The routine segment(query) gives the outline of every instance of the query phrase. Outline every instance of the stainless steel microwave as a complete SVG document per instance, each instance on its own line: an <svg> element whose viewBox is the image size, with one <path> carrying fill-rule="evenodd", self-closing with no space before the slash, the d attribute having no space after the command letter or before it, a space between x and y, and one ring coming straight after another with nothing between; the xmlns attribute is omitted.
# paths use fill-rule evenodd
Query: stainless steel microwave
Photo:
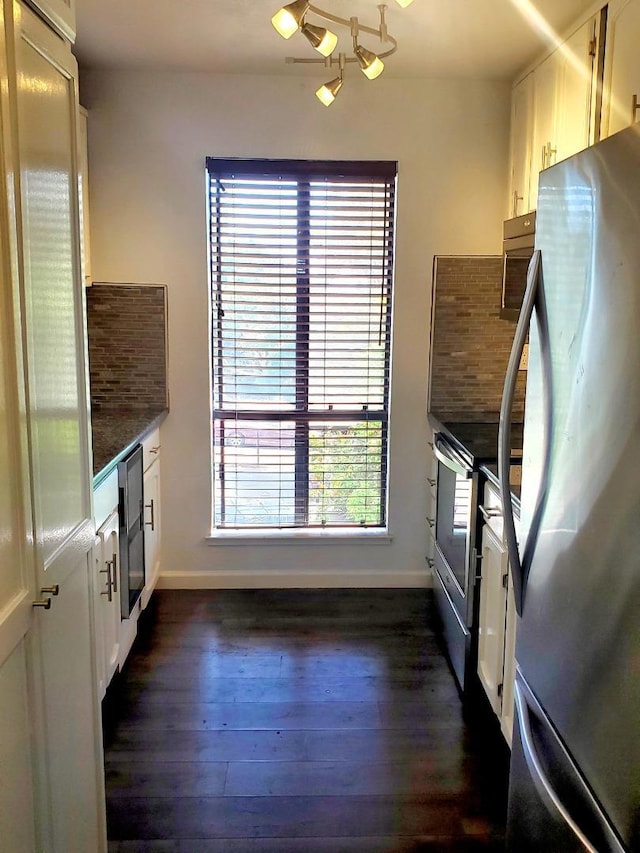
<svg viewBox="0 0 640 853"><path fill-rule="evenodd" d="M502 299L500 316L507 319L517 319L521 307L526 285L528 265L534 250L536 213L532 212L512 219L506 220L503 227L503 266Z"/></svg>

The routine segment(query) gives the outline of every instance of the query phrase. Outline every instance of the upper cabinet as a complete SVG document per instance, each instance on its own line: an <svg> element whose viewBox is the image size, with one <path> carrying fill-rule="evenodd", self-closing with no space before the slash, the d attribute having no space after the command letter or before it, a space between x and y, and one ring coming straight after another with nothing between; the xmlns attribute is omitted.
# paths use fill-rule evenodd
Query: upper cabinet
<svg viewBox="0 0 640 853"><path fill-rule="evenodd" d="M76 27L75 24L75 0L28 0L29 4L48 20L54 29L71 42L75 40Z"/></svg>
<svg viewBox="0 0 640 853"><path fill-rule="evenodd" d="M607 30L605 89L605 101L603 109L603 135L607 136L617 132L640 118L640 111L638 107L640 100L640 51L637 46L640 35L640 0L615 0L609 4Z"/></svg>
<svg viewBox="0 0 640 853"><path fill-rule="evenodd" d="M518 216L529 211L530 183L532 159L533 86L533 73L530 73L514 87L512 101L511 132L511 204L509 216L514 217Z"/></svg>
<svg viewBox="0 0 640 853"><path fill-rule="evenodd" d="M517 216L535 209L537 201L538 183L540 171L588 146L593 140L595 133L595 109L598 86L599 14L585 22L563 43L514 86L512 97L511 152L511 177L508 216Z"/></svg>

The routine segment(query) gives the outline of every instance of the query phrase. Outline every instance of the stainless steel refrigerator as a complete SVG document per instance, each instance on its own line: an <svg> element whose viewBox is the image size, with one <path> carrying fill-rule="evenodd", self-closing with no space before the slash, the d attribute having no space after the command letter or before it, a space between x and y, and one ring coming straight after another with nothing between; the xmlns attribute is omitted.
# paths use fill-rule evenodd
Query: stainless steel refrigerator
<svg viewBox="0 0 640 853"><path fill-rule="evenodd" d="M640 850L640 125L634 126L541 173L537 213L536 246L505 385L499 437L505 523L519 617L516 644L516 713L510 781L507 847L516 852ZM514 529L508 485L510 403L520 356L528 334L529 350L523 456L521 525Z"/></svg>

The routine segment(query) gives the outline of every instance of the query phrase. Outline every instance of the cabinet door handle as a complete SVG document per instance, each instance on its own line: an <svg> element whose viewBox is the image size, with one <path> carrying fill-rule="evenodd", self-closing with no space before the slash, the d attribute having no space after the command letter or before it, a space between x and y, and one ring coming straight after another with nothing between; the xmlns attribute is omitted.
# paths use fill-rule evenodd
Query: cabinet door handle
<svg viewBox="0 0 640 853"><path fill-rule="evenodd" d="M55 584L51 586L41 587L41 594L49 594L53 596L59 596L59 584Z"/></svg>
<svg viewBox="0 0 640 853"><path fill-rule="evenodd" d="M113 551L112 568L112 576L111 580L113 592L118 592L118 571L117 552Z"/></svg>
<svg viewBox="0 0 640 853"><path fill-rule="evenodd" d="M154 501L155 500L151 499L150 503L145 505L150 511L150 521L144 523L148 526L150 526L152 531L155 531L155 516Z"/></svg>
<svg viewBox="0 0 640 853"><path fill-rule="evenodd" d="M523 196L519 195L516 188L513 193L513 215L515 218L518 214L518 202L523 200Z"/></svg>
<svg viewBox="0 0 640 853"><path fill-rule="evenodd" d="M102 591L99 595L106 595L108 599L108 602L112 602L113 599L112 592L113 587L112 582L112 577L111 573L112 561L105 561L106 568L100 571L101 574L107 574L106 586L106 590Z"/></svg>
<svg viewBox="0 0 640 853"><path fill-rule="evenodd" d="M51 608L51 598L45 598L47 599L36 600L32 601L32 607L39 607L48 610Z"/></svg>
<svg viewBox="0 0 640 853"><path fill-rule="evenodd" d="M501 508L495 507L490 507L486 508L480 504L480 510L486 522L489 522L493 518L497 518L502 516L502 512Z"/></svg>

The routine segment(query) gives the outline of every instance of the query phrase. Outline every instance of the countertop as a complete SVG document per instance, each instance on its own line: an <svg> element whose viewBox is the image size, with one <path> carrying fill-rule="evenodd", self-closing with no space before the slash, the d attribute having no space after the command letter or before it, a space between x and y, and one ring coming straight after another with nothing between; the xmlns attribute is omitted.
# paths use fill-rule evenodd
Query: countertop
<svg viewBox="0 0 640 853"><path fill-rule="evenodd" d="M497 464L498 448L498 434L499 424L497 415L493 415L491 420L489 415L486 420L478 420L477 417L462 421L451 421L445 413L429 412L429 421L434 431L444 432L463 452L473 462L475 467L485 464ZM517 460L522 456L523 423L513 423L511 429L511 441L512 459Z"/></svg>
<svg viewBox="0 0 640 853"><path fill-rule="evenodd" d="M472 463L475 469L479 470L499 489L499 484L497 460L498 452L498 434L499 424L497 415L489 413L486 420L479 421L475 419L460 421L453 421L448 418L446 413L429 412L429 422L433 429L444 433L452 442ZM515 511L520 512L520 482L523 430L523 423L513 423L511 429L511 491Z"/></svg>
<svg viewBox="0 0 640 853"><path fill-rule="evenodd" d="M92 426L94 487L98 485L110 472L113 468L141 439L146 433L160 425L168 413L168 408L160 409L116 409L106 407L92 410L91 419Z"/></svg>

